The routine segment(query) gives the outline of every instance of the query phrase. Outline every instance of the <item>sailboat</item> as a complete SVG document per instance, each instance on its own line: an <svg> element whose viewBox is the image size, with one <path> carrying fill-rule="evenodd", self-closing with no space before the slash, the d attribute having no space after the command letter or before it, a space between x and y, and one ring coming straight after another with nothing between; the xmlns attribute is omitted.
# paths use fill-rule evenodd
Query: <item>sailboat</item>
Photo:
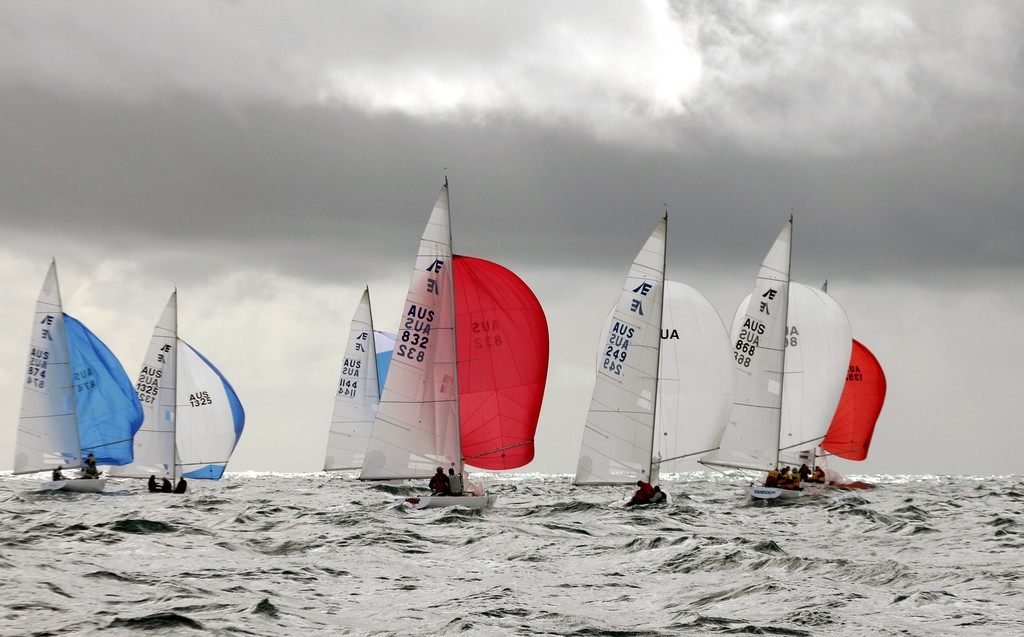
<svg viewBox="0 0 1024 637"><path fill-rule="evenodd" d="M324 471L355 470L361 469L369 438L395 342L395 335L374 330L368 286L364 291L352 321L335 398L335 402L324 465Z"/></svg>
<svg viewBox="0 0 1024 637"><path fill-rule="evenodd" d="M178 337L176 289L171 295L155 327L135 388L145 416L142 426L134 437L134 462L111 471L113 475L133 478L166 477L176 484L180 477L209 480L219 480L244 429L245 413L232 386L212 363L185 341Z"/></svg>
<svg viewBox="0 0 1024 637"><path fill-rule="evenodd" d="M701 463L709 466L768 472L778 466L782 432L783 387L785 380L785 350L788 317L792 228L792 217L785 225L761 265L752 296L741 320L739 338L734 341L733 351L734 381L734 404L719 447L716 451L701 457ZM797 497L801 492L774 488L751 487L750 495L757 498Z"/></svg>
<svg viewBox="0 0 1024 637"><path fill-rule="evenodd" d="M14 458L14 474L20 474L81 467L87 453L92 453L98 465L122 465L132 461L132 437L141 425L143 417L139 401L123 368L107 347L80 322L63 312L55 261L50 266L36 303ZM45 481L40 487L46 489L93 493L103 492L106 478Z"/></svg>
<svg viewBox="0 0 1024 637"><path fill-rule="evenodd" d="M785 350L785 373L779 449L780 462L787 465L813 464L816 450L827 434L845 383L852 342L851 327L847 315L838 302L824 291L793 281L790 285ZM747 296L739 306L733 321L731 336L733 341L739 338L742 323L751 297Z"/></svg>
<svg viewBox="0 0 1024 637"><path fill-rule="evenodd" d="M583 436L574 483L578 485L657 483L661 465L715 449L732 405L732 369L728 359L728 338L719 315L703 295L683 283L665 280L667 217L660 220L630 268L617 303L606 322L599 345L595 384Z"/></svg>
<svg viewBox="0 0 1024 637"><path fill-rule="evenodd" d="M548 356L548 335L545 315L532 291L510 270L485 260L452 254L448 183L446 179L421 238L417 260L400 321L396 344L359 478L363 480L390 480L429 479L438 468L450 469L463 477L465 465L494 470L514 469L528 464L534 456L534 438L546 380ZM453 506L476 508L493 506L497 497L472 487L473 495L403 498L397 501L414 508Z"/></svg>

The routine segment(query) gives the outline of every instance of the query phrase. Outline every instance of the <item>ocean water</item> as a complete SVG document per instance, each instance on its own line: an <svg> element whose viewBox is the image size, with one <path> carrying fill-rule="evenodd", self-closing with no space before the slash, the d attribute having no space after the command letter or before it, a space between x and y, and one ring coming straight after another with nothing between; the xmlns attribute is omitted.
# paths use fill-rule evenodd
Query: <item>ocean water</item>
<svg viewBox="0 0 1024 637"><path fill-rule="evenodd" d="M1024 477L861 476L878 487L859 491L836 490L779 506L745 501L740 476L679 475L662 478L675 501L661 508L625 509L628 488L576 488L568 475L487 475L488 491L499 494L498 507L480 512L456 508L409 511L392 504L395 496L425 493L421 487L358 483L339 474L230 474L219 483L192 482L192 492L183 496L145 493L142 481L110 481L103 496L32 492L38 478L0 475L0 635L254 635L311 637L317 635L516 635L649 636L737 634L787 635L1024 635Z"/></svg>

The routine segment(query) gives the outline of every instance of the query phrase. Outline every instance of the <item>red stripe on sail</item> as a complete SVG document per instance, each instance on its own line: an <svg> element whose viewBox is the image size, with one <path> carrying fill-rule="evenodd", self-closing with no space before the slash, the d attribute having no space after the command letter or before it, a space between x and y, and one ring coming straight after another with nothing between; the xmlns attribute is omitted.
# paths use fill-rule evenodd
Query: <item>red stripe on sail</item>
<svg viewBox="0 0 1024 637"><path fill-rule="evenodd" d="M848 376L833 420L822 446L827 452L849 460L864 460L867 456L873 432L884 401L886 390L886 379L879 362L867 348L854 339Z"/></svg>
<svg viewBox="0 0 1024 637"><path fill-rule="evenodd" d="M534 457L534 436L537 426L546 380L549 346L546 318L536 297L517 275L497 264L473 257L455 256L453 261L458 365L459 401L462 452L467 464L483 469L514 469L528 464Z"/></svg>

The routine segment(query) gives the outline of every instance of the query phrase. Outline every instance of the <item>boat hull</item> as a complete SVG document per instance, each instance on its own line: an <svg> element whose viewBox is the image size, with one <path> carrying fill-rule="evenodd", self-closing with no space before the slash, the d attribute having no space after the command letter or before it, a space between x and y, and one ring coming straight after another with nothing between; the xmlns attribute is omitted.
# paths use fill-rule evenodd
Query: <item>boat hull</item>
<svg viewBox="0 0 1024 637"><path fill-rule="evenodd" d="M756 500L782 500L795 499L805 495L802 490L784 489L773 487L760 487L757 486L748 488L750 497Z"/></svg>
<svg viewBox="0 0 1024 637"><path fill-rule="evenodd" d="M480 509L494 507L498 495L485 494L480 496L426 496L399 498L395 499L396 504L404 505L414 509L449 507L455 506L472 509Z"/></svg>
<svg viewBox="0 0 1024 637"><path fill-rule="evenodd" d="M76 479L44 482L39 487L44 490L58 490L79 493L99 493L103 492L106 482L106 478L94 479L83 479Z"/></svg>

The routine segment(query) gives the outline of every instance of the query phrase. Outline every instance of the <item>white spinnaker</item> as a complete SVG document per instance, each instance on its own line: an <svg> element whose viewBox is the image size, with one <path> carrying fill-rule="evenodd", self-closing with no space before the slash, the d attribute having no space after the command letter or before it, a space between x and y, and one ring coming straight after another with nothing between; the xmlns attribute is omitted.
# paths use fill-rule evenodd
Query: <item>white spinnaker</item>
<svg viewBox="0 0 1024 637"><path fill-rule="evenodd" d="M452 256L448 188L446 184L441 190L421 239L415 267L401 318L394 351L364 460L360 479L398 479L429 478L439 466L462 471L455 357Z"/></svg>
<svg viewBox="0 0 1024 637"><path fill-rule="evenodd" d="M694 288L676 281L666 281L662 333L654 450L655 460L661 459L661 472L674 468L671 461L715 450L718 446L733 405L733 365L730 359L730 340L721 318L710 302Z"/></svg>
<svg viewBox="0 0 1024 637"><path fill-rule="evenodd" d="M35 306L15 449L14 474L27 473L53 469L57 467L79 467L81 463L81 452L61 301L55 263L52 261Z"/></svg>
<svg viewBox="0 0 1024 637"><path fill-rule="evenodd" d="M171 295L156 325L136 384L136 388L143 410L144 420L133 440L134 459L132 464L110 468L110 474L118 476L144 478L154 475L158 477L167 476L175 482L181 473L176 466L176 434L175 430L176 408L177 309L175 290Z"/></svg>
<svg viewBox="0 0 1024 637"><path fill-rule="evenodd" d="M351 324L340 377L337 389L324 466L324 470L356 470L361 468L380 399L378 385L376 350L369 293L367 288L363 293Z"/></svg>
<svg viewBox="0 0 1024 637"><path fill-rule="evenodd" d="M780 453L788 464L801 463L800 452L813 450L824 438L830 426L844 387L852 348L852 331L847 315L835 299L823 292L800 283L792 282L790 286L781 434L779 442ZM732 326L732 339L738 338L740 324L750 298L749 295L738 307Z"/></svg>
<svg viewBox="0 0 1024 637"><path fill-rule="evenodd" d="M743 318L739 338L733 342L734 404L719 449L701 458L701 462L708 465L758 470L769 470L777 465L782 403L785 335L787 320L792 224L791 219L786 224L761 265L750 304Z"/></svg>
<svg viewBox="0 0 1024 637"><path fill-rule="evenodd" d="M595 384L582 441L575 484L618 484L650 479L651 454L654 431L666 248L667 219L663 218L658 223L630 268L608 327L601 342Z"/></svg>
<svg viewBox="0 0 1024 637"><path fill-rule="evenodd" d="M214 368L208 363L185 341L178 339L177 353L176 432L178 459L182 475L209 465L225 467L237 442L234 418L229 397L223 380Z"/></svg>

